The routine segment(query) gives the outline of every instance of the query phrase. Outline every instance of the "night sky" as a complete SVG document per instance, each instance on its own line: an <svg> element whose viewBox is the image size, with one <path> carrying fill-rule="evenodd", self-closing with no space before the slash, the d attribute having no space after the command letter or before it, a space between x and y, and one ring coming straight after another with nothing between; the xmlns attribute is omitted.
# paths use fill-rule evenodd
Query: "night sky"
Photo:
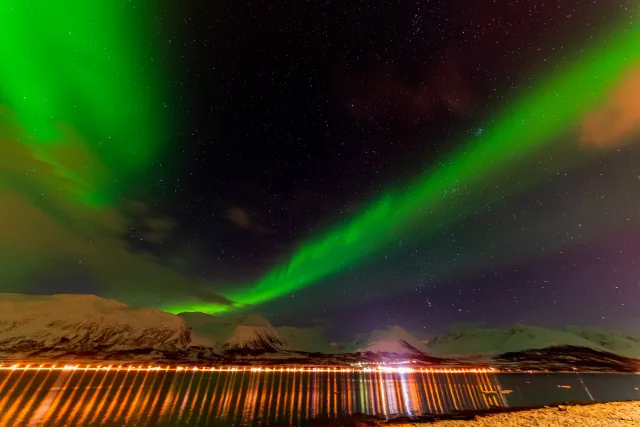
<svg viewBox="0 0 640 427"><path fill-rule="evenodd" d="M640 325L640 151L640 53L629 51L634 61L586 111L524 152L516 136L501 145L502 163L463 161L470 140L489 145L510 122L510 111L526 105L563 70L577 63L593 45L615 46L615 31L637 20L639 6L634 1L380 1L374 2L290 1L234 2L162 1L150 7L146 2L111 0L105 8L118 8L113 21L79 28L88 34L100 27L100 40L83 45L89 56L51 44L47 65L28 77L48 84L26 85L51 95L27 112L41 120L48 107L59 131L54 138L37 132L27 137L22 129L29 126L16 65L0 67L0 220L0 291L32 293L92 293L134 304L170 309L213 306L216 312L257 312L278 324L301 325L323 324L339 336L393 324L439 331L451 323L476 322L502 326L520 322L556 327L569 324ZM342 250L331 232L358 222L357 243ZM283 286L279 268L317 272L300 285ZM358 223L382 199L404 214L389 214L377 221ZM124 15L137 27L111 44L108 30ZM74 19L62 19L55 25L43 22L41 38L53 29L75 37ZM440 198L411 196L417 182L430 184ZM59 13L91 20L98 7ZM304 250L321 255L306 257L299 268L290 264ZM18 63L20 54L5 48L0 53ZM82 67L93 70L100 69L88 85ZM251 288L269 288L248 303ZM429 178L444 167L446 179ZM59 46L81 46L62 37ZM595 62L590 73L602 72Z"/></svg>

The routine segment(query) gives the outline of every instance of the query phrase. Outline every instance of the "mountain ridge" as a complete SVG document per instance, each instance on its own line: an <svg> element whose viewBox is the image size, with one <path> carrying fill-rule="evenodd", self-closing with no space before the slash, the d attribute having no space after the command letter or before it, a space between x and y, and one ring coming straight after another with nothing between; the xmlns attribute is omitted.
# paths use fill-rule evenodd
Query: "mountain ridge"
<svg viewBox="0 0 640 427"><path fill-rule="evenodd" d="M8 359L31 358L83 358L131 360L205 360L224 363L240 359L294 361L298 363L352 363L362 360L416 359L428 364L436 364L446 360L474 361L489 360L504 364L509 358L523 363L528 356L532 365L545 366L541 361L533 362L535 358L554 357L564 364L572 357L560 355L560 349L593 359L601 357L606 366L616 366L616 357L640 359L640 339L629 334L600 328L571 326L561 330L518 324L506 329L473 327L455 328L426 342L398 325L358 335L339 345L329 344L319 328L298 328L290 326L273 326L268 319L258 315L211 316L203 313L169 314L153 308L135 308L117 301L90 295L61 294L49 296L14 294L0 294L0 358Z"/></svg>
<svg viewBox="0 0 640 427"><path fill-rule="evenodd" d="M69 295L63 294L48 296L13 294L0 294L0 354L15 354L53 349L78 353L109 351L115 352L145 348L162 351L173 351L186 348L191 340L191 328L182 320L160 310L148 308L133 308L117 301L100 298L92 295Z"/></svg>

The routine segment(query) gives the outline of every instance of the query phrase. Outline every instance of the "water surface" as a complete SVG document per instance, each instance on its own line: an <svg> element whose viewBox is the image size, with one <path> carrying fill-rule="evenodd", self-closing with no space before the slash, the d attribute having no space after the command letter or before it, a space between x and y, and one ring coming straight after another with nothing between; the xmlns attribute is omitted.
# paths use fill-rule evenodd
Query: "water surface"
<svg viewBox="0 0 640 427"><path fill-rule="evenodd" d="M430 413L444 414L467 409L537 405L578 400L605 400L640 399L640 376L603 374L507 374L485 373L440 373L418 372L405 374L376 372L257 372L149 371L145 370L117 371L16 371L0 371L0 425L59 426L224 426L309 425L311 420L363 413L387 417L414 416Z"/></svg>

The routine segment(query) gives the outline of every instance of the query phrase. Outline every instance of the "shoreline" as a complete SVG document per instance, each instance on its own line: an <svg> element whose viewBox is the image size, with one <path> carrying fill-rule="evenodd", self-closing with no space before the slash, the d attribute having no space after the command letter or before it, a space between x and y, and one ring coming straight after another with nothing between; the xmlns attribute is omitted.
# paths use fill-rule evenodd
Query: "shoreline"
<svg viewBox="0 0 640 427"><path fill-rule="evenodd" d="M21 361L10 361L6 363L0 363L0 371L29 371L46 370L69 371L137 371L174 372L256 372L306 372L310 373L317 372L346 373L400 373L404 374L413 373L486 374L500 373L501 371L490 368L457 368L435 367L428 368L418 367L405 368L387 367L377 367L373 368L341 365L296 365L292 364L272 365L241 365L233 364L225 365L179 364L173 363L169 364L111 361L107 362L103 361L92 363L74 363L74 361L57 361L60 363L44 363Z"/></svg>
<svg viewBox="0 0 640 427"><path fill-rule="evenodd" d="M408 373L493 374L601 374L640 375L640 371L636 372L609 370L526 370L508 369L485 366L435 365L428 366L417 364L399 367L383 364L371 366L361 366L345 364L269 363L262 361L252 361L261 363L224 363L210 364L194 361L170 361L102 360L72 359L46 360L40 359L22 360L0 359L0 371L7 370L106 370L180 371L223 372L245 371L258 372L325 372L348 373Z"/></svg>

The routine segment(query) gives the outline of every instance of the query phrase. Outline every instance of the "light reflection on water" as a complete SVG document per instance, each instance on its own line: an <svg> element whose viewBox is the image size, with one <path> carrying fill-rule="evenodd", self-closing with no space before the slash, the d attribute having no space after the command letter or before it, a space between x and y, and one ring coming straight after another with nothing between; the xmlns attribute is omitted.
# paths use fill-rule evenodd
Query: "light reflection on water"
<svg viewBox="0 0 640 427"><path fill-rule="evenodd" d="M364 413L388 417L421 415L427 413L441 414L466 409L486 409L497 406L545 404L570 400L586 400L594 395L596 400L640 399L640 377L636 375L595 375L578 377L574 374L548 374L442 373L420 372L403 374L378 372L257 372L151 371L147 370L97 371L8 370L0 372L0 426L77 426L90 425L113 426L225 426L308 425L310 420L336 417L356 413Z"/></svg>
<svg viewBox="0 0 640 427"><path fill-rule="evenodd" d="M334 417L356 413L378 414L383 416L418 415L426 413L444 413L464 409L484 409L494 406L506 406L494 374L447 374L422 372L410 374L381 373L293 372L194 372L134 371L8 371L0 374L0 425L68 426L87 425L217 425L261 425L281 423L300 425L317 418Z"/></svg>

